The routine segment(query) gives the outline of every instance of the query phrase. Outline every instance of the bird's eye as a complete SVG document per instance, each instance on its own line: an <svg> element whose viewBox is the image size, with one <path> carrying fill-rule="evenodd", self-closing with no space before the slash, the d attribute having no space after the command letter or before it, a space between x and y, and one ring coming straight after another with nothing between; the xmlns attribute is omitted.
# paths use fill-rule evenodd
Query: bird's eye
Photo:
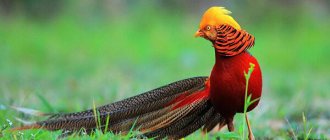
<svg viewBox="0 0 330 140"><path fill-rule="evenodd" d="M210 26L207 26L206 29L207 30L209 31L211 28Z"/></svg>

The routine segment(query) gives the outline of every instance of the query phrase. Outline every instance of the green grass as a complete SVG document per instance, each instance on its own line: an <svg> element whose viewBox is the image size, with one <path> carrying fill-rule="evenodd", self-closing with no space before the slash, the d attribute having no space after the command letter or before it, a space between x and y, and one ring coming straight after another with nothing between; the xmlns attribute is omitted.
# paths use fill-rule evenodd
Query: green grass
<svg viewBox="0 0 330 140"><path fill-rule="evenodd" d="M21 132L9 132L7 119L13 122L14 127L21 124L14 119L17 117L29 120L41 120L45 118L26 116L18 113L11 109L10 106L18 106L36 109L45 112L72 112L92 108L94 104L98 106L129 97L174 81L194 76L209 75L214 62L213 50L207 41L193 38L193 34L197 28L199 19L183 15L171 16L165 13L158 13L150 17L142 12L137 12L127 16L90 20L67 14L60 15L54 19L44 22L35 21L23 16L19 16L0 22L0 124L4 129L0 134L2 139L55 139L61 132L50 132L42 130L32 130ZM329 61L330 43L328 39L329 27L329 20L325 19L321 22L306 14L301 18L297 18L295 26L278 22L282 20L279 16L257 23L244 24L244 28L256 37L256 45L250 52L259 60L263 73L263 95L260 103L256 109L248 114L256 138L294 139L306 137L320 139L329 138L330 130L329 92L330 88ZM126 136L116 136L111 133L104 133L97 131L93 136L72 136L67 139L121 139ZM226 137L233 136L225 129L220 133L209 134L204 137L199 130L186 139ZM243 118L238 114L235 120L236 132L242 131L241 123Z"/></svg>

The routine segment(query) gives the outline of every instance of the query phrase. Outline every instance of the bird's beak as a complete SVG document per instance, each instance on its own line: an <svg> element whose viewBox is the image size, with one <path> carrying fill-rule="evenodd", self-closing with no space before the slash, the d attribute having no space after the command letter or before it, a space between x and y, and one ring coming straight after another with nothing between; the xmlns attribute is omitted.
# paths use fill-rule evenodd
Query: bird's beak
<svg viewBox="0 0 330 140"><path fill-rule="evenodd" d="M201 29L197 30L194 36L195 37L201 37L205 34L200 30Z"/></svg>

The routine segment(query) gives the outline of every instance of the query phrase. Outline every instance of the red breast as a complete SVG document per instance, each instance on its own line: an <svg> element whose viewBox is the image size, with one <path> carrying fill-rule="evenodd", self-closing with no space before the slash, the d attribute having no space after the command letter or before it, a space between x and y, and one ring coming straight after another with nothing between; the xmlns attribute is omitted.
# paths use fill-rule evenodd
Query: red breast
<svg viewBox="0 0 330 140"><path fill-rule="evenodd" d="M260 68L258 63L256 59L251 55L247 52L243 52L233 57L226 57L216 54L216 62L213 68L210 78L210 98L212 103L215 107L217 111L225 116L229 116L233 115L238 112L243 112L244 107L245 89L245 85L246 81L244 75L244 71L247 72L251 62L252 63L255 64L255 68L251 75L251 77L249 81L248 94L252 94L252 98L251 101L261 96L262 86L262 77ZM248 112L257 106L258 100L248 108Z"/></svg>

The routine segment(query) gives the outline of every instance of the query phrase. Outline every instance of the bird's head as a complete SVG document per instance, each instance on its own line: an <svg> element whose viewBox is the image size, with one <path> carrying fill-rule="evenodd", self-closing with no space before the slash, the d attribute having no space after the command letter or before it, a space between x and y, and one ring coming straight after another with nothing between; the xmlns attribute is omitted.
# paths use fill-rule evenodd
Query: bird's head
<svg viewBox="0 0 330 140"><path fill-rule="evenodd" d="M216 26L225 25L229 25L236 29L237 30L241 30L241 28L239 24L230 16L231 12L223 7L211 7L205 12L201 20L199 28L195 34L195 37L202 37L213 42L216 40L217 35Z"/></svg>

